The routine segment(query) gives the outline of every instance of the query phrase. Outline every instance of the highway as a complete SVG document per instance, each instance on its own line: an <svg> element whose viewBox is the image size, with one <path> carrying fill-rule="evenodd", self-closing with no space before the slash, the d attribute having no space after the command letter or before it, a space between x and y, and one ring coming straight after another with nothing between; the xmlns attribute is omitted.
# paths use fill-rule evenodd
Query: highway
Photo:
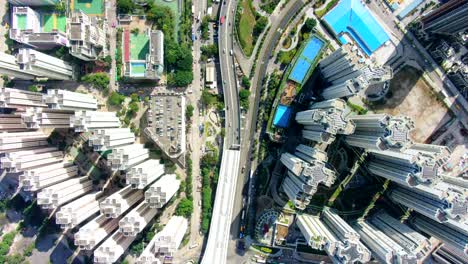
<svg viewBox="0 0 468 264"><path fill-rule="evenodd" d="M225 117L226 137L225 141L226 143L225 147L229 148L240 145L240 115L238 91L235 73L234 58L231 54L233 43L232 37L233 35L233 29L235 13L233 10L235 10L237 5L237 1L225 1L225 4L221 3L220 18L224 17L224 23L219 26L218 41L220 65L222 80L222 84L224 96L226 119Z"/></svg>
<svg viewBox="0 0 468 264"><path fill-rule="evenodd" d="M227 263L227 256L230 233L231 221L233 210L236 186L240 168L240 113L237 83L235 73L235 65L231 52L233 43L232 36L235 12L237 1L226 1L221 3L220 15L220 19L224 17L224 23L219 25L218 41L220 65L225 106L225 129L226 133L218 182L207 242L201 264L222 264Z"/></svg>

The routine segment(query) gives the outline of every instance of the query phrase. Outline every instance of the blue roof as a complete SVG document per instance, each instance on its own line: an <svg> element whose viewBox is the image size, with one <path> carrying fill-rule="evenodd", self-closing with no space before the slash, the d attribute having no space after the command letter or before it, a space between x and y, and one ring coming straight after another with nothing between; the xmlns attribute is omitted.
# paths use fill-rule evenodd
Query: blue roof
<svg viewBox="0 0 468 264"><path fill-rule="evenodd" d="M289 122L289 120L292 114L292 110L291 108L284 105L278 105L274 118L273 122L274 126L284 128L288 126Z"/></svg>
<svg viewBox="0 0 468 264"><path fill-rule="evenodd" d="M403 9L397 16L399 19L403 19L405 17L421 4L424 1L422 0L415 0L412 2Z"/></svg>
<svg viewBox="0 0 468 264"><path fill-rule="evenodd" d="M288 78L300 84L302 84L310 68L314 62L316 58L324 44L324 42L316 37L311 37L308 41L306 45L299 56Z"/></svg>
<svg viewBox="0 0 468 264"><path fill-rule="evenodd" d="M384 43L389 40L389 37L385 31L368 10L359 0L341 0L336 7L331 10L328 14L324 16L324 19L327 23L334 31L336 35L340 35L342 33L348 33L369 56Z"/></svg>

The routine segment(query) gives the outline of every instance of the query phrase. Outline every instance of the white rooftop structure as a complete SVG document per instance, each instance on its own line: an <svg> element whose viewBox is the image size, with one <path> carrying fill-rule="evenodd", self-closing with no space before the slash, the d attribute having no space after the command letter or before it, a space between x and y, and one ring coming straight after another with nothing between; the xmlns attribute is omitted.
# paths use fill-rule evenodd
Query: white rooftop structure
<svg viewBox="0 0 468 264"><path fill-rule="evenodd" d="M44 12L38 12L27 6L14 6L12 10L11 29L10 27L9 37L18 42L23 43L38 49L51 49L58 46L68 46L69 43L66 34L66 30L57 26L57 22L52 24L52 28L45 25L46 15L50 16L50 12L47 14ZM61 14L54 13L50 19L56 19Z"/></svg>
<svg viewBox="0 0 468 264"><path fill-rule="evenodd" d="M29 108L23 113L21 113L23 123L26 124L27 128L31 129L48 128L70 128L70 119L73 115L73 111L55 110L50 109L34 107L35 108Z"/></svg>
<svg viewBox="0 0 468 264"><path fill-rule="evenodd" d="M41 132L18 132L8 133L4 132L0 134L0 152L13 152L18 151L24 149L28 149L47 146L47 139L49 137Z"/></svg>
<svg viewBox="0 0 468 264"><path fill-rule="evenodd" d="M355 125L355 130L353 134L347 135L345 139L348 144L355 147L377 150L385 150L390 148L397 149L407 146L410 142L409 133L414 127L414 123L407 117L392 117L385 114L369 114L367 115L360 115L350 116L349 118Z"/></svg>
<svg viewBox="0 0 468 264"><path fill-rule="evenodd" d="M119 229L121 233L125 236L135 236L141 232L146 226L155 216L158 210L150 207L148 203L142 202L123 217L119 222Z"/></svg>
<svg viewBox="0 0 468 264"><path fill-rule="evenodd" d="M381 263L393 264L396 263L412 263L417 264L416 259L414 255L409 255L404 248L374 226L368 222L360 221L354 227L361 237L362 241L366 244L372 252L372 255Z"/></svg>
<svg viewBox="0 0 468 264"><path fill-rule="evenodd" d="M89 146L93 147L94 151L105 151L119 146L131 144L135 143L135 134L128 128L111 128L107 129L95 129L89 139Z"/></svg>
<svg viewBox="0 0 468 264"><path fill-rule="evenodd" d="M131 189L131 186L127 186L107 197L100 203L100 212L107 217L112 218L117 218L137 203L143 198L143 192L140 190L135 190Z"/></svg>
<svg viewBox="0 0 468 264"><path fill-rule="evenodd" d="M370 251L361 243L359 234L350 226L337 214L328 208L324 208L321 218L317 216L303 215L298 216L297 225L305 237L308 243L311 247L316 249L325 250L334 263L354 263L358 262L365 263L370 261L371 255Z"/></svg>
<svg viewBox="0 0 468 264"><path fill-rule="evenodd" d="M106 47L106 35L103 27L99 25L98 19L95 17L90 17L80 10L71 11L71 16L68 21L67 30L67 35L70 42L70 54L85 61L92 61L97 59L102 49Z"/></svg>
<svg viewBox="0 0 468 264"><path fill-rule="evenodd" d="M401 246L408 254L408 258L413 258L417 260L422 260L431 249L431 242L425 237L405 224L402 223L398 220L392 217L385 212L381 211L373 216L370 221L373 225L386 235L391 239Z"/></svg>
<svg viewBox="0 0 468 264"><path fill-rule="evenodd" d="M466 259L468 256L468 225L465 223L458 223L451 220L445 223L440 223L429 218L425 217L421 215L418 215L411 219L411 224L418 230L422 231L422 232L434 237L448 245L449 245L464 253Z"/></svg>
<svg viewBox="0 0 468 264"><path fill-rule="evenodd" d="M19 107L47 107L43 101L43 94L36 92L32 92L18 89L8 88L0 88L0 107L10 107L14 108ZM1 59L1 53L0 56Z"/></svg>
<svg viewBox="0 0 468 264"><path fill-rule="evenodd" d="M144 148L144 144L134 144L118 147L112 148L112 153L109 154L107 158L109 167L113 170L127 170L135 165L140 163L144 161L149 158L149 153L148 149Z"/></svg>
<svg viewBox="0 0 468 264"><path fill-rule="evenodd" d="M49 6L57 4L61 0L8 0L12 5L31 6L45 6L49 5Z"/></svg>
<svg viewBox="0 0 468 264"><path fill-rule="evenodd" d="M54 163L63 162L63 152L58 150L53 147L43 147L45 148L40 148L28 150L24 150L6 153L3 157L0 158L0 168L5 169L10 172L20 172L25 170L43 166Z"/></svg>
<svg viewBox="0 0 468 264"><path fill-rule="evenodd" d="M83 250L91 250L94 248L111 233L118 228L119 218L108 218L104 215L100 214L80 228L78 232L74 234L74 242L76 246Z"/></svg>
<svg viewBox="0 0 468 264"><path fill-rule="evenodd" d="M175 173L163 176L154 183L146 190L144 195L146 203L148 203L151 208L161 208L175 195L178 190L180 186L180 180L177 180Z"/></svg>
<svg viewBox="0 0 468 264"><path fill-rule="evenodd" d="M135 263L140 264L158 263L157 257L172 257L179 247L187 230L188 226L188 222L184 217L178 216L173 216L166 225L162 231L156 234L153 238L148 244L145 249Z"/></svg>
<svg viewBox="0 0 468 264"><path fill-rule="evenodd" d="M93 215L99 212L99 202L103 199L102 192L98 192L96 193L88 194L81 197L76 200L61 207L56 214L56 222L62 229L66 229L73 228L81 223Z"/></svg>
<svg viewBox="0 0 468 264"><path fill-rule="evenodd" d="M133 189L142 189L144 188L156 180L164 174L164 164L160 164L160 160L151 159L132 167L126 173L126 183L131 185Z"/></svg>
<svg viewBox="0 0 468 264"><path fill-rule="evenodd" d="M43 188L60 182L69 179L78 175L78 167L70 162L61 162L59 163L55 163L44 166L39 167L26 170L19 176L19 180L25 191L36 191Z"/></svg>
<svg viewBox="0 0 468 264"><path fill-rule="evenodd" d="M16 60L15 56L1 52L0 53L0 74L15 78L27 80L31 80L35 79L36 75L31 73L24 72L16 62Z"/></svg>
<svg viewBox="0 0 468 264"><path fill-rule="evenodd" d="M74 110L97 110L97 101L95 97L89 94L86 94L64 90L54 89L49 89L44 97L44 101L51 109Z"/></svg>
<svg viewBox="0 0 468 264"><path fill-rule="evenodd" d="M74 116L70 117L70 127L74 128L76 132L88 132L92 130L98 129L111 128L116 128L120 127L120 121L114 112L108 112L86 111L76 111Z"/></svg>
<svg viewBox="0 0 468 264"><path fill-rule="evenodd" d="M9 114L0 114L0 133L8 131L9 132L19 131L23 131L27 129L27 127L25 123L24 123L22 119L21 114L17 113L13 113Z"/></svg>
<svg viewBox="0 0 468 264"><path fill-rule="evenodd" d="M125 236L119 231L115 231L112 235L105 240L94 252L94 263L99 264L108 264L116 262L120 257L127 249L134 240L135 240L136 236Z"/></svg>
<svg viewBox="0 0 468 264"><path fill-rule="evenodd" d="M26 48L20 48L16 57L16 61L24 72L36 75L36 76L41 77L47 78L53 80L70 80L74 78L74 74L72 65L62 60L38 51L32 49Z"/></svg>
<svg viewBox="0 0 468 264"><path fill-rule="evenodd" d="M393 189L390 194L390 198L394 201L418 212L423 215L441 223L446 222L450 219L462 223L466 221L468 214L468 198L465 193L460 193L455 189L444 190L423 186L418 186L415 188L409 188L400 186Z"/></svg>
<svg viewBox="0 0 468 264"><path fill-rule="evenodd" d="M37 197L37 204L41 206L41 208L46 209L54 209L61 205L85 194L90 192L93 187L92 181L86 177L75 178L47 187L38 192Z"/></svg>

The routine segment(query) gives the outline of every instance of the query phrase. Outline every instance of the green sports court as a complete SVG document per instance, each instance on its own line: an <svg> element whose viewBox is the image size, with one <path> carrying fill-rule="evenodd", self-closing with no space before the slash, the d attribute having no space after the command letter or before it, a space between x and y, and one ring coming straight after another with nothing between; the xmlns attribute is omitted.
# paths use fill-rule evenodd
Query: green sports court
<svg viewBox="0 0 468 264"><path fill-rule="evenodd" d="M71 0L70 3L70 8L73 10L80 10L84 12L85 14L89 15L102 16L104 13L104 1L102 0Z"/></svg>
<svg viewBox="0 0 468 264"><path fill-rule="evenodd" d="M66 32L66 19L65 15L52 13L53 14L43 14L41 17L42 32L47 33L51 32L55 29L62 32Z"/></svg>
<svg viewBox="0 0 468 264"><path fill-rule="evenodd" d="M147 34L139 33L141 34L136 34L132 33L131 35L130 33L130 60L145 60L147 55L149 51L149 38Z"/></svg>

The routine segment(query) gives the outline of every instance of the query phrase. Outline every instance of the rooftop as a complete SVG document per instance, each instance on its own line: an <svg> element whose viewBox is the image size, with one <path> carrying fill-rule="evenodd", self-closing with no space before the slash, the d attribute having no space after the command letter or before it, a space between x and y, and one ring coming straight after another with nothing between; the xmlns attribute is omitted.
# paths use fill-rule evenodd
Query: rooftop
<svg viewBox="0 0 468 264"><path fill-rule="evenodd" d="M362 3L361 1L355 0L341 0L328 14L324 16L324 20L332 29L338 37L343 34L346 33L352 37L365 53L369 56L390 38L379 23Z"/></svg>

